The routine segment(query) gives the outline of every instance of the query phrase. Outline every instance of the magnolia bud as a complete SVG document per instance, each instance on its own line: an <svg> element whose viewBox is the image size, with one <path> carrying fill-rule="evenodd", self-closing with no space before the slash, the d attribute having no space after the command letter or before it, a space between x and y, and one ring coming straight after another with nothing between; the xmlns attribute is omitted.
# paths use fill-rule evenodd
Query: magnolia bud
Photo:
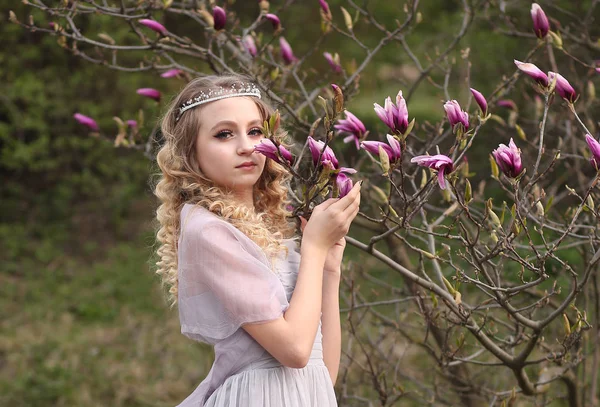
<svg viewBox="0 0 600 407"><path fill-rule="evenodd" d="M571 328L570 323L566 314L562 313L563 319L563 326L565 330L567 336L571 334Z"/></svg>
<svg viewBox="0 0 600 407"><path fill-rule="evenodd" d="M380 144L379 147L379 153L380 163L382 168L384 172L383 175L387 175L389 173L390 167L389 155L387 153Z"/></svg>
<svg viewBox="0 0 600 407"><path fill-rule="evenodd" d="M443 282L447 289L450 294L455 295L456 291L452 284L443 276L442 277Z"/></svg>
<svg viewBox="0 0 600 407"><path fill-rule="evenodd" d="M586 200L586 205L593 211L595 207L595 205L593 199L591 195L588 195L587 199Z"/></svg>
<svg viewBox="0 0 600 407"><path fill-rule="evenodd" d="M349 31L352 31L353 29L353 24L352 19L349 13L344 7L340 7L343 15L344 20L346 27Z"/></svg>
<svg viewBox="0 0 600 407"><path fill-rule="evenodd" d="M261 0L260 2L259 0L259 8L262 13L267 13L269 10L269 6L270 6L269 2L265 0Z"/></svg>
<svg viewBox="0 0 600 407"><path fill-rule="evenodd" d="M533 3L531 9L531 16L533 21L534 27L534 32L538 38L544 38L548 34L549 30L549 22L547 17L541 7L537 3Z"/></svg>
<svg viewBox="0 0 600 407"><path fill-rule="evenodd" d="M544 213L544 208L541 202L539 201L537 201L535 207L536 205L536 214L541 217L543 217L545 212Z"/></svg>
<svg viewBox="0 0 600 407"><path fill-rule="evenodd" d="M492 176L496 178L500 177L499 176L499 168L492 154L490 154L489 157L490 164L492 172Z"/></svg>
<svg viewBox="0 0 600 407"><path fill-rule="evenodd" d="M465 183L465 190L464 199L466 204L468 204L472 199L472 188L470 183L468 179L467 179Z"/></svg>
<svg viewBox="0 0 600 407"><path fill-rule="evenodd" d="M226 13L224 9L218 6L214 6L213 9L213 27L216 31L221 30L225 27L227 18Z"/></svg>
<svg viewBox="0 0 600 407"><path fill-rule="evenodd" d="M588 95L590 101L593 101L596 97L595 87L592 81L588 81L587 83L587 87Z"/></svg>

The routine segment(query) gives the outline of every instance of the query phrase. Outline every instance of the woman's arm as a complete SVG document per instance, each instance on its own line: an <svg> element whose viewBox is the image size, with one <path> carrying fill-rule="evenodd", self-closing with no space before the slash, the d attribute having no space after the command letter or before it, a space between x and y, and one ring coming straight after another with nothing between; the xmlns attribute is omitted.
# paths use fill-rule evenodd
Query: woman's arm
<svg viewBox="0 0 600 407"><path fill-rule="evenodd" d="M276 320L261 324L247 324L242 327L274 357L284 365L293 368L303 368L308 362L318 327L322 304L323 266L327 252L321 248L312 246L304 242L301 248L301 258L297 280L293 295L288 308L284 315Z"/></svg>
<svg viewBox="0 0 600 407"><path fill-rule="evenodd" d="M350 224L358 212L360 201L360 186L358 182L345 198L329 200L315 207L310 220L304 229L301 251L301 259L295 289L288 308L284 315L276 320L265 323L243 325L243 327L256 341L285 366L299 368L306 366L310 356L321 316L324 281L323 272L329 249L348 232Z"/></svg>
<svg viewBox="0 0 600 407"><path fill-rule="evenodd" d="M339 305L340 272L333 272L325 270L323 277L322 306L322 314L323 356L324 362L329 372L333 384L335 385L339 369L341 353L341 329Z"/></svg>
<svg viewBox="0 0 600 407"><path fill-rule="evenodd" d="M324 362L328 369L333 384L335 384L339 368L341 353L341 328L339 308L339 290L341 275L341 265L346 244L345 238L341 238L335 245L330 248L325 259L323 281L322 304L322 323L323 345L323 356Z"/></svg>

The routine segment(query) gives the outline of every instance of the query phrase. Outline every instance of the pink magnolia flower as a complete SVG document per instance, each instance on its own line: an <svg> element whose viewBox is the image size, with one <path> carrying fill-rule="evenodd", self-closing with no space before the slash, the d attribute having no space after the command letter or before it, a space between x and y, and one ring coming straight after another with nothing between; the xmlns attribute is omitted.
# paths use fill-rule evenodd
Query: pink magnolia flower
<svg viewBox="0 0 600 407"><path fill-rule="evenodd" d="M351 168L342 167L336 177L335 181L337 186L339 190L339 198L343 198L345 196L349 193L353 186L353 182L349 177L345 175L345 173L352 174L356 173L357 171Z"/></svg>
<svg viewBox="0 0 600 407"><path fill-rule="evenodd" d="M558 94L563 98L572 103L576 100L578 96L575 90L565 78L559 74L554 72L549 72L549 80L553 82L556 76L556 86L555 88Z"/></svg>
<svg viewBox="0 0 600 407"><path fill-rule="evenodd" d="M285 39L284 37L280 37L279 41L280 43L281 54L282 58L284 61L284 63L288 65L293 63L298 60L297 59L294 55L292 49L290 45Z"/></svg>
<svg viewBox="0 0 600 407"><path fill-rule="evenodd" d="M484 116L487 114L487 108L488 108L486 99L485 98L480 92L473 88L470 88L471 92L473 95L476 102L480 108L481 111Z"/></svg>
<svg viewBox="0 0 600 407"><path fill-rule="evenodd" d="M600 143L593 137L589 134L586 134L586 141L590 150L592 154L592 156L590 160L590 162L597 170L600 169Z"/></svg>
<svg viewBox="0 0 600 407"><path fill-rule="evenodd" d="M388 134L387 136L388 144L378 141L363 141L360 145L363 149L377 156L379 155L379 147L381 147L387 154L391 163L401 159L401 151L400 144L397 139L393 136Z"/></svg>
<svg viewBox="0 0 600 407"><path fill-rule="evenodd" d="M501 99L503 100L498 100L496 103L497 106L504 107L513 110L517 111L517 107L514 101L509 99Z"/></svg>
<svg viewBox="0 0 600 407"><path fill-rule="evenodd" d="M283 146L278 146L269 139L263 139L259 144L255 145L254 149L258 152L275 161L281 164L281 160L278 151L285 160L291 165L293 161L293 157L291 153Z"/></svg>
<svg viewBox="0 0 600 407"><path fill-rule="evenodd" d="M243 46L252 57L256 56L258 52L254 39L251 35L247 35L242 38L242 44Z"/></svg>
<svg viewBox="0 0 600 407"><path fill-rule="evenodd" d="M531 63L524 63L515 59L514 62L518 69L522 71L528 75L541 85L545 87L548 86L548 76L535 65Z"/></svg>
<svg viewBox="0 0 600 407"><path fill-rule="evenodd" d="M72 116L76 119L75 120L89 128L90 130L97 131L99 130L98 126L96 121L90 117L84 115L79 113L76 113Z"/></svg>
<svg viewBox="0 0 600 407"><path fill-rule="evenodd" d="M319 3L322 9L325 14L329 14L330 11L328 3L324 0L319 0Z"/></svg>
<svg viewBox="0 0 600 407"><path fill-rule="evenodd" d="M225 27L226 23L226 14L225 10L221 7L217 6L213 6L213 18L214 22L213 26L216 31L221 30Z"/></svg>
<svg viewBox="0 0 600 407"><path fill-rule="evenodd" d="M533 21L534 27L534 31L539 38L544 38L548 34L549 28L549 22L547 17L543 10L537 3L533 3L531 7L531 16Z"/></svg>
<svg viewBox="0 0 600 407"><path fill-rule="evenodd" d="M392 132L404 134L408 127L408 112L405 100L402 95L402 91L399 91L396 97L396 104L393 103L390 97L385 98L384 108L374 102L374 109L379 118L389 127Z"/></svg>
<svg viewBox="0 0 600 407"><path fill-rule="evenodd" d="M339 190L339 198L343 198L345 196L349 193L353 186L353 183L351 179L344 174L342 173L341 173L336 176L336 183Z"/></svg>
<svg viewBox="0 0 600 407"><path fill-rule="evenodd" d="M184 72L180 69L171 69L161 74L160 76L164 78L170 78L178 76Z"/></svg>
<svg viewBox="0 0 600 407"><path fill-rule="evenodd" d="M163 35L167 35L167 31L165 27L161 24L154 20L150 19L142 19L138 21L140 22L139 23L153 30L154 31L159 33Z"/></svg>
<svg viewBox="0 0 600 407"><path fill-rule="evenodd" d="M514 142L512 138L511 138L508 146L501 143L497 149L493 150L492 154L499 167L507 177L514 178L521 174L523 168L521 161L521 152Z"/></svg>
<svg viewBox="0 0 600 407"><path fill-rule="evenodd" d="M143 96L153 99L159 102L161 98L161 94L158 90L151 88L139 88L141 89L137 89L136 93Z"/></svg>
<svg viewBox="0 0 600 407"><path fill-rule="evenodd" d="M339 73L342 71L342 67L339 63L339 58L336 53L336 59L331 53L327 52L324 52L323 55L329 64L332 69L335 73Z"/></svg>
<svg viewBox="0 0 600 407"><path fill-rule="evenodd" d="M265 15L265 17L266 19L271 22L272 25L275 30L279 30L281 24L280 21L279 17L277 15L270 13L269 13Z"/></svg>
<svg viewBox="0 0 600 407"><path fill-rule="evenodd" d="M311 153L314 165L317 166L319 162L319 157L321 157L321 162L324 166L328 167L333 170L339 168L339 163L333 151L329 146L325 147L325 142L316 140L310 136L308 138L308 143L309 149Z"/></svg>
<svg viewBox="0 0 600 407"><path fill-rule="evenodd" d="M428 167L437 170L438 178L438 183L441 189L445 189L446 185L444 175L450 173L454 170L453 163L452 159L445 155L440 154L432 156L426 155L416 156L411 159L411 163L417 163L418 165Z"/></svg>
<svg viewBox="0 0 600 407"><path fill-rule="evenodd" d="M445 112L446 110L447 117L452 127L459 123L463 126L466 131L469 127L469 116L467 112L461 110L459 103L455 100L445 102L444 106Z"/></svg>
<svg viewBox="0 0 600 407"><path fill-rule="evenodd" d="M353 114L345 109L344 114L345 112L346 119L342 119L333 127L341 133L345 133L350 134L343 139L344 143L347 143L351 141L354 141L357 149L359 149L360 140L366 132L365 125Z"/></svg>

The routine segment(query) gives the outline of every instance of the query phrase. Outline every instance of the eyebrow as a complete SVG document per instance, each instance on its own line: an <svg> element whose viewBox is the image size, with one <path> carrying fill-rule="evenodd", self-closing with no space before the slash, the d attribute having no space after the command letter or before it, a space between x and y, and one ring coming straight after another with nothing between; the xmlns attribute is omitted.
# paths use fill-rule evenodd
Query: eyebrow
<svg viewBox="0 0 600 407"><path fill-rule="evenodd" d="M238 124L237 122L229 120L222 120L214 125L209 131L209 133L210 133L214 132L217 128L224 125L237 126ZM253 126L262 126L262 121L257 119L252 121L247 124L248 127Z"/></svg>

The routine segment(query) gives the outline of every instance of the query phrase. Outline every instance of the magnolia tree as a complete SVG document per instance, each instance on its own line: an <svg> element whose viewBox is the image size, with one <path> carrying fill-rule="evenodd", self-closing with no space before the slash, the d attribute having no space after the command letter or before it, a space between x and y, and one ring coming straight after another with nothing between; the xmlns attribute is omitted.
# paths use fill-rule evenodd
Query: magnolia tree
<svg viewBox="0 0 600 407"><path fill-rule="evenodd" d="M409 0L398 7L395 26L382 23L376 7L351 1L333 8L324 0L310 5L289 0L272 4L262 0L240 14L237 6L197 0L46 1L28 0L33 16L10 16L11 20L29 29L55 36L61 46L88 61L123 71L151 71L170 80L185 80L210 73L240 72L252 77L279 109L263 126L267 137L256 150L286 167L292 175L291 187L295 213L309 216L314 205L329 196L343 196L357 180L363 180L363 205L347 241L360 253L361 261L345 263L342 305L346 325L342 364L336 390L341 405L547 405L598 405L600 283L597 274L600 251L598 220L600 150L594 84L600 77L598 63L597 1L570 11L556 7L543 11L539 4L462 0L462 21L429 55L410 46L414 28L423 20L418 0ZM472 77L469 50L457 48L476 20L484 23L491 31L521 41L518 55L498 55L515 63L485 97ZM400 51L418 75L401 77L385 101L375 100L373 114L383 122L369 130L357 116L343 107L358 94L362 77L381 51L391 46ZM141 131L138 121L117 118L118 130L99 128L94 119L79 111L74 118L96 135L102 135L118 146L143 149L150 157L161 140L157 128ZM305 28L321 32L317 40L300 55L284 36L286 26L299 22L278 17L292 14L295 7L313 7L321 16ZM425 82L441 95L436 122L411 119L411 101ZM134 36L121 45L108 34L81 29L81 21L107 16L129 27ZM362 57L350 61L322 44L333 35ZM138 90L138 95L160 102L162 92L149 86ZM293 137L290 143L273 136L282 122ZM315 54L327 60L327 73L314 68ZM479 175L469 171L469 162L477 164Z"/></svg>

